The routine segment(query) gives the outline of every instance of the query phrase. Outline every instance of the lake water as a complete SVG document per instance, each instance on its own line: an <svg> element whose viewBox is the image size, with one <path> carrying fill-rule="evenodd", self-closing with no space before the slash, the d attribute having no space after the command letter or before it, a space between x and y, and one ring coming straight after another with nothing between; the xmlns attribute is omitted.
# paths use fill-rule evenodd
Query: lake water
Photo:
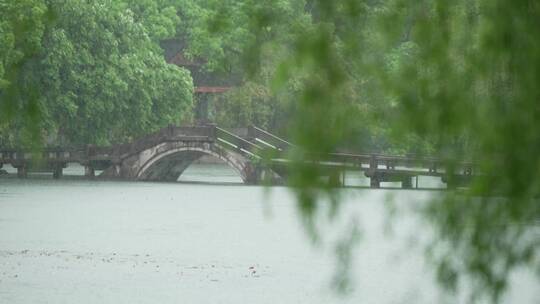
<svg viewBox="0 0 540 304"><path fill-rule="evenodd" d="M388 236L386 198L391 195L398 206L405 210L437 193L430 191L370 190L355 189L343 190L344 204L339 217L331 223L323 216L319 221L323 241L314 246L303 228L293 197L288 189L283 187L268 188L241 185L239 177L224 165L192 165L180 179L196 183L161 183L89 181L75 178L53 180L47 175L21 180L10 178L0 179L0 303L331 303L440 303L444 297L433 282L432 269L424 264L422 244L429 236L429 228L422 225L412 212L394 219L394 233ZM361 239L354 252L354 263L350 266L353 290L346 295L336 294L329 286L336 267L335 243L353 219L361 226ZM524 269L512 277L512 285L502 303L540 303L539 283ZM81 174L81 167L69 167L65 174ZM350 182L364 183L361 177L349 175ZM449 303L463 302L459 297Z"/></svg>

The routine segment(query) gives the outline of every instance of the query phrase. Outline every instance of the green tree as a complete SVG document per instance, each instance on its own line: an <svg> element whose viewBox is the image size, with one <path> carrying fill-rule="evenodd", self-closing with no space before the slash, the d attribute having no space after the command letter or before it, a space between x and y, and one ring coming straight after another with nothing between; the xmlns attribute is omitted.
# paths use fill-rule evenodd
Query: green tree
<svg viewBox="0 0 540 304"><path fill-rule="evenodd" d="M223 96L220 96L211 102L213 106L211 110L213 120L221 126L225 127L234 128L245 127L252 124L268 129L274 125L273 118L278 106L277 101L273 99L267 86L248 82L238 88L234 89Z"/></svg>
<svg viewBox="0 0 540 304"><path fill-rule="evenodd" d="M16 98L21 94L21 87L18 85L19 73L26 63L37 55L41 49L41 41L48 22L50 22L50 17L47 13L47 8L43 0L24 0L22 1L0 1L0 134L7 134L10 127L9 118L20 112L28 124L37 119L36 100L34 99L22 101ZM4 145L13 140L12 136L4 136L0 138L0 144Z"/></svg>
<svg viewBox="0 0 540 304"><path fill-rule="evenodd" d="M49 9L55 16L54 23L37 43L42 49L19 70L18 81L19 94L12 96L4 96L22 104L28 100L34 100L40 117L38 125L42 136L55 143L74 144L108 144L113 141L121 141L150 132L171 123L178 123L189 115L192 102L193 85L188 72L181 68L167 64L157 43L149 35L164 35L154 28L149 30L135 20L135 14L121 3L110 1L100 1L89 3L85 1L58 1L49 1ZM25 131L28 123L21 118L25 111L17 111L11 121L12 127L5 129L9 133Z"/></svg>
<svg viewBox="0 0 540 304"><path fill-rule="evenodd" d="M290 135L299 148L291 154L296 160L291 181L296 190L299 206L311 230L320 208L321 198L328 194L336 203L335 191L323 187L315 169L299 165L314 152L326 153L337 149L361 133L361 124L369 123L371 130L394 143L410 138L402 150L406 151L418 144L425 146L419 152L428 152L454 160L475 160L477 174L467 191L443 193L423 210L436 229L438 237L429 251L438 271L439 282L451 292L464 280L474 285L472 300L485 295L497 303L512 271L522 265L540 271L539 254L540 242L533 232L540 216L540 204L537 199L540 191L539 149L540 109L539 105L540 57L540 5L534 1L485 1L481 0L431 1L396 0L383 2L354 0L334 1L314 0L309 1L289 1L301 4L311 19L310 25L287 28L292 42L283 46L290 51L276 61L275 80L277 91L287 89L292 79L299 79L290 124ZM245 0L242 7L255 22L248 23L254 36L265 37L264 30L284 22L278 17L273 17L271 7ZM264 47L257 45L244 55L256 63L262 61ZM283 44L278 38L266 43Z"/></svg>
<svg viewBox="0 0 540 304"><path fill-rule="evenodd" d="M158 43L162 40L174 37L176 35L177 27L180 23L180 19L177 13L177 9L173 5L172 1L168 0L161 0L157 1L147 0L125 0L126 7L134 13L134 22L142 24L146 30L147 33L154 42Z"/></svg>

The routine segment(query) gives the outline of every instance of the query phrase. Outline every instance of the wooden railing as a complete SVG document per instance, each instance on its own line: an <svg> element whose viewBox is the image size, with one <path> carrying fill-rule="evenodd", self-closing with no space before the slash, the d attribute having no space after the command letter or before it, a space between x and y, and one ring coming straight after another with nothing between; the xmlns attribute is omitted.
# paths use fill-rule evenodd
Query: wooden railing
<svg viewBox="0 0 540 304"><path fill-rule="evenodd" d="M284 151L288 149L293 145L287 141L276 136L266 131L255 126L249 126L248 129L248 137L251 139L271 148L278 149L276 150Z"/></svg>
<svg viewBox="0 0 540 304"><path fill-rule="evenodd" d="M311 154L307 155L310 161L315 159L322 166L333 166L354 167L374 171L389 172L391 171L409 174L418 173L423 175L440 176L444 175L450 166L453 171L463 175L472 175L476 170L475 165L471 162L455 161L455 160L430 157L397 156L369 153L360 154L346 153L329 153L327 154ZM264 130L254 126L250 126L248 130L248 136L251 140L264 146L265 148L278 150L281 157L285 157L287 149L288 150L297 146Z"/></svg>
<svg viewBox="0 0 540 304"><path fill-rule="evenodd" d="M234 134L226 130L219 127L215 126L215 133L214 135L217 141L221 142L226 147L242 154L260 158L260 155L263 149L261 146L249 141Z"/></svg>

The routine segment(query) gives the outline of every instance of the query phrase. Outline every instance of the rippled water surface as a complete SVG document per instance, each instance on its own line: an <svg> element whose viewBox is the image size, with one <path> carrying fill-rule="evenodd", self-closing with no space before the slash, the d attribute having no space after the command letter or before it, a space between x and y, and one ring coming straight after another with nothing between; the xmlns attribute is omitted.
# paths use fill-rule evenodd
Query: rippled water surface
<svg viewBox="0 0 540 304"><path fill-rule="evenodd" d="M220 165L193 165L180 179L184 181L195 181L200 183L160 183L88 181L68 178L57 181L44 176L21 180L10 178L0 179L0 303L438 303L443 297L434 285L430 268L425 266L420 244L430 234L412 214L395 219L393 237L387 237L385 199L390 194L400 206L414 205L435 193L426 191L369 190L344 190L345 204L340 217L330 226L324 216L320 221L323 243L314 247L303 230L293 197L285 187L274 187L269 192L263 187L242 185L234 172ZM335 267L334 243L353 219L361 225L361 239L351 268L354 290L346 296L335 294L329 286ZM536 281L525 271L512 278L513 286L505 298L505 303L539 303L540 294ZM80 168L68 168L65 172L79 174Z"/></svg>

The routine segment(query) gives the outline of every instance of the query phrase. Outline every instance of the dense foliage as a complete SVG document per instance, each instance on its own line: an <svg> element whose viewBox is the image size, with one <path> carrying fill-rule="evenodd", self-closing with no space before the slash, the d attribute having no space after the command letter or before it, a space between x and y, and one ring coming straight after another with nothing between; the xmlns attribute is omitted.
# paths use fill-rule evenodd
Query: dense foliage
<svg viewBox="0 0 540 304"><path fill-rule="evenodd" d="M31 121L36 121L38 115L34 99L24 101L24 104L18 106L15 101L11 101L13 95L17 95L23 88L12 84L17 82L17 78L23 64L31 58L37 55L41 48L41 41L47 22L47 7L43 1L37 1L29 0L25 1L11 2L0 1L0 99L0 133L4 142L14 136L10 134L13 129L11 119L17 111L17 108L24 107L25 111L19 115L24 118L27 125L32 125Z"/></svg>
<svg viewBox="0 0 540 304"><path fill-rule="evenodd" d="M480 0L432 1L361 1L357 0L335 1L314 0L302 2L311 21L306 25L288 28L290 43L284 45L279 39L271 42L290 50L276 62L274 81L277 90L286 90L291 83L298 81L289 133L299 147L292 156L299 161L290 180L295 187L300 207L310 227L320 210L320 199L325 192L335 199L333 190L327 191L313 168L300 165L313 151L324 152L332 151L355 139L365 126L371 137L381 133L386 140L398 140L393 149L405 144L405 150L434 154L448 158L450 167L456 159L473 160L476 164L476 177L467 191L445 193L422 210L438 232L427 253L436 264L438 280L450 291L462 286L472 286L471 300L486 295L495 302L499 300L513 270L525 266L540 274L540 243L537 230L540 217L540 139L537 135L540 131L540 3L533 1L484 1ZM274 9L244 1L249 15L259 20L253 34L283 23L279 18L270 18ZM265 58L264 46L256 45L260 58Z"/></svg>
<svg viewBox="0 0 540 304"><path fill-rule="evenodd" d="M3 65L9 69L16 65L16 73L7 74L1 94L2 104L13 118L3 130L2 139L5 145L25 143L26 126L32 125L39 130L40 137L53 144L108 144L111 140L120 141L152 131L171 123L178 123L190 114L193 88L191 78L186 70L166 63L157 40L175 32L175 19L160 23L151 23L152 27L146 28L143 23L135 21L139 18L152 20L159 12L140 16L126 4L115 1L99 1L93 2L52 0L46 2L28 1L28 8L16 1L2 2L6 30L11 35L4 35L3 40L29 36L28 41L15 41L4 52ZM28 16L24 10L50 16L37 27L32 24L23 24ZM39 124L28 124L26 108L39 117ZM31 35L17 32L27 27L33 28ZM32 19L40 20L39 14Z"/></svg>
<svg viewBox="0 0 540 304"><path fill-rule="evenodd" d="M493 302L499 300L513 269L526 266L540 273L539 244L536 229L540 214L539 132L540 126L539 90L540 74L540 5L534 1L485 1L481 0L427 1L398 0L388 1L345 0L341 1L244 1L209 3L204 7L210 16L208 37L214 37L224 61L236 61L235 51L241 51L240 66L249 82L228 94L232 97L219 106L217 119L229 124L251 121L273 127L271 121L280 121L281 131L299 146L291 156L298 160L289 181L296 187L299 205L310 227L319 212L320 198L328 194L335 201L334 191L325 187L315 168L300 165L315 152L328 152L352 146L356 149L436 155L452 160L470 160L475 162L477 175L467 191L445 193L422 210L438 234L427 252L436 266L438 279L449 291L466 285L473 286L471 300L487 294ZM230 47L235 34L243 38L241 48ZM273 106L271 112L265 105L270 101ZM276 113L278 119L270 117L268 113Z"/></svg>

